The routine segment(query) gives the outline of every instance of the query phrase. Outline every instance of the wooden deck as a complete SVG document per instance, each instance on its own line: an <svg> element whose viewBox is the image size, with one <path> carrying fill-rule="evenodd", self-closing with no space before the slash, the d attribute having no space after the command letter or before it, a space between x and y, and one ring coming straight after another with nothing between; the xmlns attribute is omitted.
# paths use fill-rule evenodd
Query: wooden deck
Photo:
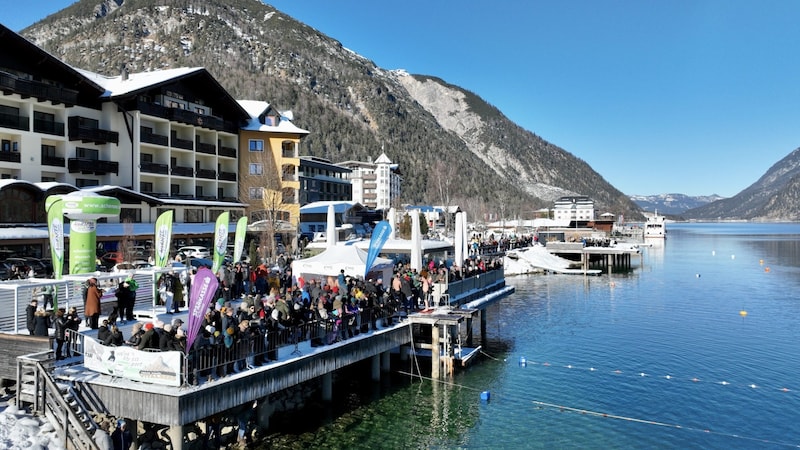
<svg viewBox="0 0 800 450"><path fill-rule="evenodd" d="M281 349L286 355L279 355L279 361L271 363L196 386L185 386L177 388L130 381L89 371L80 365L57 367L55 375L57 379L68 380L78 386L83 396L94 399L107 413L119 417L124 417L167 425L185 425L211 416L246 403L265 398L272 394L332 372L343 367L410 343L411 335L407 322L366 335L362 335L328 346L312 348L308 344L299 346L298 350L304 354L297 356L291 355L292 347Z"/></svg>

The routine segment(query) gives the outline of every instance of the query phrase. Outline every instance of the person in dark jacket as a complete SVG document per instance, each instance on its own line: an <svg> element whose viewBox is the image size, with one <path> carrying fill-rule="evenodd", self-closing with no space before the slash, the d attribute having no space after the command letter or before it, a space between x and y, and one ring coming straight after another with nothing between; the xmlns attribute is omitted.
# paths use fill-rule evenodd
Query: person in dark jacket
<svg viewBox="0 0 800 450"><path fill-rule="evenodd" d="M153 323L149 322L144 325L145 332L142 336L142 339L137 347L139 350L152 349L159 350L159 335L155 332Z"/></svg>
<svg viewBox="0 0 800 450"><path fill-rule="evenodd" d="M133 347L137 347L140 343L145 332L142 322L137 322L133 325L131 335L126 342L126 344Z"/></svg>
<svg viewBox="0 0 800 450"><path fill-rule="evenodd" d="M126 279L119 284L115 294L118 301L118 308L119 316L123 323L136 320L135 319L133 312L136 300L136 291L138 288L138 283L129 275Z"/></svg>
<svg viewBox="0 0 800 450"><path fill-rule="evenodd" d="M107 346L120 346L124 345L125 341L122 333L120 329L116 325L112 325L109 333L107 337L103 340L103 344Z"/></svg>
<svg viewBox="0 0 800 450"><path fill-rule="evenodd" d="M78 313L77 308L71 307L66 315L66 329L77 332L80 326L82 319ZM67 333L67 348L65 354L66 357L71 357L72 355L71 348L69 342L70 337Z"/></svg>
<svg viewBox="0 0 800 450"><path fill-rule="evenodd" d="M112 441L114 450L129 450L133 441L133 437L130 431L128 430L126 421L121 419L117 422L117 426L111 436Z"/></svg>
<svg viewBox="0 0 800 450"><path fill-rule="evenodd" d="M26 326L28 330L30 335L34 335L35 323L35 314L38 308L38 301L34 298L26 308Z"/></svg>
<svg viewBox="0 0 800 450"><path fill-rule="evenodd" d="M44 307L39 307L35 313L34 322L34 336L40 336L45 337L49 336L49 329L51 325L51 318L49 313L45 311Z"/></svg>
<svg viewBox="0 0 800 450"><path fill-rule="evenodd" d="M97 334L97 340L101 343L103 343L106 339L110 333L110 330L108 320L103 320L101 325L99 326Z"/></svg>
<svg viewBox="0 0 800 450"><path fill-rule="evenodd" d="M66 331L68 323L65 308L60 308L56 311L54 323L56 346L56 360L64 360L63 351L63 347L66 340Z"/></svg>

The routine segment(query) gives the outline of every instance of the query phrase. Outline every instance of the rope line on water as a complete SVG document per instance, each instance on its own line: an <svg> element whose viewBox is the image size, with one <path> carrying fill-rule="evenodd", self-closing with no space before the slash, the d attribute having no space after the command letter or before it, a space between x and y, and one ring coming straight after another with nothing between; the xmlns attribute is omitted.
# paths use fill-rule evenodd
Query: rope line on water
<svg viewBox="0 0 800 450"><path fill-rule="evenodd" d="M555 409L561 412L572 412L594 417L605 418L662 427L695 432L700 432L708 434L780 446L800 448L800 444L782 441L751 437L738 434L724 432L714 431L709 428L702 428L686 426L647 419L636 418L622 415L611 414L592 410L550 403L537 400L530 400L513 397L509 399L513 401L519 400L531 403L541 408L546 408ZM414 374L402 371L395 371L399 374L416 377L422 380L426 380L448 386L481 393L486 390L480 389L444 380L436 379L418 374Z"/></svg>
<svg viewBox="0 0 800 450"><path fill-rule="evenodd" d="M796 393L800 391L787 387L787 385L772 386L757 384L752 382L748 383L738 383L725 380L713 381L707 381L709 378L694 376L688 376L672 375L672 372L656 375L652 373L642 371L617 369L611 370L598 368L593 366L583 367L570 364L556 364L548 362L540 362L528 360L521 356L518 360L518 365L522 367L531 366L537 366L545 368L563 369L572 370L594 372L618 376L627 376L633 378L659 378L667 380L686 381L693 383L711 383L724 386L741 387L745 387L752 390L759 389L772 390L787 393Z"/></svg>

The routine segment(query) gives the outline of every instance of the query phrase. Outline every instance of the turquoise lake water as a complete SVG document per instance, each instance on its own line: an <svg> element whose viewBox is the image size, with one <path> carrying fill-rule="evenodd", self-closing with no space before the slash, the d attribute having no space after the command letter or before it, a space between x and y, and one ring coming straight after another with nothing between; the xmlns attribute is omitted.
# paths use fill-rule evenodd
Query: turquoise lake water
<svg viewBox="0 0 800 450"><path fill-rule="evenodd" d="M336 382L334 408L317 408L286 420L285 434L270 437L272 448L618 448L688 448L719 449L800 447L800 318L800 224L668 224L668 240L643 252L630 273L597 276L541 275L507 278L507 284L515 286L517 291L490 309L488 328L489 341L482 359L447 383L410 380L399 372L380 384ZM490 401L482 401L481 392L488 392Z"/></svg>

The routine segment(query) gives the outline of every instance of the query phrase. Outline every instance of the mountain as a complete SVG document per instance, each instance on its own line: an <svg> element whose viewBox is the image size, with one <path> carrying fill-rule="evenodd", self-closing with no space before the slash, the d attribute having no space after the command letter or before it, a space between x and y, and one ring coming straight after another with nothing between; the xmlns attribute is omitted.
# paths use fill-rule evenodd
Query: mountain
<svg viewBox="0 0 800 450"><path fill-rule="evenodd" d="M597 211L641 218L640 208L579 158L520 127L475 94L433 77L380 68L368 59L343 47L339 42L257 0L81 0L22 31L23 36L73 66L108 75L118 75L123 68L132 73L179 67L204 67L236 98L268 101L283 110L293 110L295 124L312 132L301 144L301 154L322 157L335 162L347 160L372 160L384 151L404 174L402 203L460 205L476 218L492 212L509 217L525 217L563 195L587 195L594 200Z"/></svg>
<svg viewBox="0 0 800 450"><path fill-rule="evenodd" d="M658 212L664 215L679 215L690 209L693 209L724 198L715 194L708 196L688 196L684 194L671 193L669 194L645 195L633 195L629 198L645 211L654 212Z"/></svg>
<svg viewBox="0 0 800 450"><path fill-rule="evenodd" d="M766 173L752 185L733 197L716 201L706 205L684 212L682 216L687 219L702 220L743 220L766 221L800 221L800 147L768 169Z"/></svg>

